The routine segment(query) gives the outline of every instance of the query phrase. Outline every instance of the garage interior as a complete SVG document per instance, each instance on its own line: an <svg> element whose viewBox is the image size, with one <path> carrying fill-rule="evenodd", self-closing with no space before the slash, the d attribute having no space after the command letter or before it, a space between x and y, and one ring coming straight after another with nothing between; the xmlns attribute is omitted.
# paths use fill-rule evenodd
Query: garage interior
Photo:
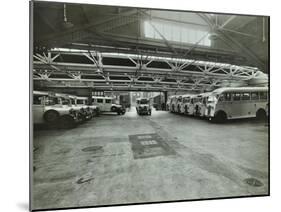
<svg viewBox="0 0 281 212"><path fill-rule="evenodd" d="M212 91L222 87L260 87L269 85L269 17L259 16L176 11L141 8L48 2L31 2L31 19L33 26L33 60L31 72L33 91L39 91L86 97L90 100L95 96L109 96L117 100L127 111L123 116L110 112L103 113L71 129L63 129L42 125L33 125L32 209L61 208L187 200L268 195L269 190L268 183L269 124L267 120L258 121L251 118L232 120L222 124L212 123L205 119L167 112L166 104L169 97L174 95L195 94ZM153 100L153 108L151 116L139 116L136 111L136 98L148 98Z"/></svg>

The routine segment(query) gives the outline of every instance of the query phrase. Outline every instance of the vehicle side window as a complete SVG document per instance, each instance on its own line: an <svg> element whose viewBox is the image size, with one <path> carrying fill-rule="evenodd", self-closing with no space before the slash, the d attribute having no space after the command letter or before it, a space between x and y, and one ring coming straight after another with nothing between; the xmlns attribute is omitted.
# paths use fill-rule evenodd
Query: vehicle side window
<svg viewBox="0 0 281 212"><path fill-rule="evenodd" d="M231 101L231 93L224 93L224 101Z"/></svg>
<svg viewBox="0 0 281 212"><path fill-rule="evenodd" d="M244 100L250 100L250 93L242 93L241 99Z"/></svg>
<svg viewBox="0 0 281 212"><path fill-rule="evenodd" d="M233 96L233 100L236 101L240 101L241 94L239 93L234 93Z"/></svg>
<svg viewBox="0 0 281 212"><path fill-rule="evenodd" d="M207 102L207 97L204 97L203 100L203 104L206 104Z"/></svg>
<svg viewBox="0 0 281 212"><path fill-rule="evenodd" d="M223 102L221 101L225 101L224 94L222 95L220 95L218 99L218 101Z"/></svg>
<svg viewBox="0 0 281 212"><path fill-rule="evenodd" d="M257 92L252 92L251 95L251 100L258 100L259 98L259 96Z"/></svg>
<svg viewBox="0 0 281 212"><path fill-rule="evenodd" d="M36 105L41 105L41 99L44 97L37 96L33 96L33 104Z"/></svg>
<svg viewBox="0 0 281 212"><path fill-rule="evenodd" d="M106 98L105 103L109 103L107 104L111 103L111 99L107 99Z"/></svg>
<svg viewBox="0 0 281 212"><path fill-rule="evenodd" d="M267 92L260 92L260 99L262 100L266 100L267 98Z"/></svg>
<svg viewBox="0 0 281 212"><path fill-rule="evenodd" d="M103 99L97 99L97 103L103 103Z"/></svg>

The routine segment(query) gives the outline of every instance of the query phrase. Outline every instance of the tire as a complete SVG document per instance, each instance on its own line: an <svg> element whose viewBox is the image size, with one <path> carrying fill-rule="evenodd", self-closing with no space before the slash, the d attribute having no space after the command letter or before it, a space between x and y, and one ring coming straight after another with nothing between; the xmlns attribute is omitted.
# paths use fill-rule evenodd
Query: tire
<svg viewBox="0 0 281 212"><path fill-rule="evenodd" d="M59 117L59 113L57 111L53 110L50 110L46 112L45 113L43 117L44 119L47 123L53 123L57 121Z"/></svg>
<svg viewBox="0 0 281 212"><path fill-rule="evenodd" d="M256 119L259 120L266 120L267 116L266 115L266 111L263 109L259 109L256 113Z"/></svg>
<svg viewBox="0 0 281 212"><path fill-rule="evenodd" d="M214 118L214 122L221 123L222 123L226 122L227 118L227 116L225 112L223 111L218 111L215 116Z"/></svg>
<svg viewBox="0 0 281 212"><path fill-rule="evenodd" d="M59 126L60 128L65 129L70 129L75 127L76 125L74 120L71 116L67 115L64 115L60 117Z"/></svg>
<svg viewBox="0 0 281 212"><path fill-rule="evenodd" d="M111 111L114 112L118 111L117 110L117 109L114 105L112 108L111 106Z"/></svg>

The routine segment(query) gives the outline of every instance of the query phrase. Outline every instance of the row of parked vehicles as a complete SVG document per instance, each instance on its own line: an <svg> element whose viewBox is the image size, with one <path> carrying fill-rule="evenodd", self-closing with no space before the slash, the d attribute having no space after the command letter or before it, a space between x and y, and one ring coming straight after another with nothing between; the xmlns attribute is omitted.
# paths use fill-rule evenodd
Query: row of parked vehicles
<svg viewBox="0 0 281 212"><path fill-rule="evenodd" d="M250 118L256 117L258 119L266 119L269 114L269 106L268 87L226 87L217 89L211 92L202 93L196 95L192 94L169 96L166 107L170 112L184 114L192 116L202 117L212 121L219 122L224 122L229 119L233 119Z"/></svg>
<svg viewBox="0 0 281 212"><path fill-rule="evenodd" d="M53 126L58 126L62 128L71 128L75 126L79 123L89 120L103 112L113 112L119 114L117 115L125 114L125 109L120 105L115 103L115 99L111 97L92 96L92 98L84 97L80 97L72 95L56 93L41 91L33 91L33 124L45 124Z"/></svg>

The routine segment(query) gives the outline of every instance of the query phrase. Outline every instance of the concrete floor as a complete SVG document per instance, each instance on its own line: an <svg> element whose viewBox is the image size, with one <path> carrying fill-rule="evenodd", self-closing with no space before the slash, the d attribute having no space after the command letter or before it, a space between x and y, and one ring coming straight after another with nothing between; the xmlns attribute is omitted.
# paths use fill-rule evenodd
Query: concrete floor
<svg viewBox="0 0 281 212"><path fill-rule="evenodd" d="M71 130L39 130L34 132L34 160L33 209L73 207L162 201L255 195L268 194L268 126L264 123L258 123L251 120L242 120L234 121L224 124L213 124L208 121L161 111L153 111L152 116L138 116L134 108L123 116L112 114L102 115ZM254 178L260 181L260 185L250 180L255 186L246 184L247 178Z"/></svg>

